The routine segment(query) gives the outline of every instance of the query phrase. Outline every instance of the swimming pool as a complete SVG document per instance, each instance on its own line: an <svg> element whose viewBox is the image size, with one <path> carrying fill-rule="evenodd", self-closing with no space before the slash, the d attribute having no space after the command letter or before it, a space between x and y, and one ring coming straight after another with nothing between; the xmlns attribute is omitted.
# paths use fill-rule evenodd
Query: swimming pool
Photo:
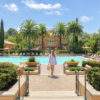
<svg viewBox="0 0 100 100"><path fill-rule="evenodd" d="M7 57L0 57L0 62L10 62L14 64L19 64L28 60L29 58L29 56L19 56L15 57L17 56L12 57L14 56L11 56ZM78 63L79 67L81 65L83 60L85 61L89 59L87 59L82 57L76 56L57 56L57 62L58 64L62 64L66 61L68 61L72 59L79 61L79 65ZM48 64L49 58L48 56L35 56L36 60L37 61L41 64Z"/></svg>

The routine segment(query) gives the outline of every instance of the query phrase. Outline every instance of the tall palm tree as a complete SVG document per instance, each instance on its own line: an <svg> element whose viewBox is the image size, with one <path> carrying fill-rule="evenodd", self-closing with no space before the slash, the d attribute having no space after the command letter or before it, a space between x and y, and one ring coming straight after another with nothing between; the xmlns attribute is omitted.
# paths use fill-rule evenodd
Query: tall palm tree
<svg viewBox="0 0 100 100"><path fill-rule="evenodd" d="M74 35L73 36L73 49L75 48L75 44L76 46L78 42L78 37L82 32L82 27L83 29L82 24L81 26L78 22L78 19L76 17L76 20L68 23L67 28L67 33Z"/></svg>
<svg viewBox="0 0 100 100"><path fill-rule="evenodd" d="M29 49L31 49L31 40L33 36L34 40L37 36L37 33L38 29L37 24L31 20L26 20L26 22L21 25L21 29L20 30L24 35L25 36L28 38L29 44Z"/></svg>
<svg viewBox="0 0 100 100"><path fill-rule="evenodd" d="M42 37L42 49L44 49L44 37L47 33L47 30L45 24L40 24L39 32L41 37Z"/></svg>
<svg viewBox="0 0 100 100"><path fill-rule="evenodd" d="M62 49L62 36L64 36L65 32L65 24L61 22L59 24L58 22L56 29L55 28L56 33L59 37L60 43L60 49Z"/></svg>

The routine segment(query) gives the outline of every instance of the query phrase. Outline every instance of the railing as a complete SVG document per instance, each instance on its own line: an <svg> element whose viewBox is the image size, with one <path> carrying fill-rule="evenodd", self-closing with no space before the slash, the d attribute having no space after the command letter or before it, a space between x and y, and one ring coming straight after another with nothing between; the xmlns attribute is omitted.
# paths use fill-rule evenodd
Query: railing
<svg viewBox="0 0 100 100"><path fill-rule="evenodd" d="M18 95L17 100L20 100L20 96L21 98L20 93L20 70L19 68L17 72L18 78Z"/></svg>
<svg viewBox="0 0 100 100"><path fill-rule="evenodd" d="M75 71L75 75L76 83L75 87L76 85L75 91L78 97L79 95L79 71Z"/></svg>
<svg viewBox="0 0 100 100"><path fill-rule="evenodd" d="M86 94L87 88L86 80L87 72L88 72L86 68L85 70L85 74L84 79L85 83L83 84L85 84L84 89L84 100L87 100Z"/></svg>
<svg viewBox="0 0 100 100"><path fill-rule="evenodd" d="M24 96L29 96L29 73L31 72L27 71L26 74L26 95Z"/></svg>
<svg viewBox="0 0 100 100"><path fill-rule="evenodd" d="M17 100L21 100L21 93L20 89L21 85L20 87L21 77L21 72L20 74L21 70L22 69L18 69L17 73L18 75L18 95ZM26 74L26 92L25 96L28 96L29 94L29 71L27 71Z"/></svg>

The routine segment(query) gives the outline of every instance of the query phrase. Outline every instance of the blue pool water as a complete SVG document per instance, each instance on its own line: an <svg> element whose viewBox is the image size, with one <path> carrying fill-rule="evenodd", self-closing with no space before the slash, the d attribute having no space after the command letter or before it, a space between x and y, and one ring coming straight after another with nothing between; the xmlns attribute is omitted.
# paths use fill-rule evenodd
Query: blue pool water
<svg viewBox="0 0 100 100"><path fill-rule="evenodd" d="M29 58L29 56L25 56L21 57L23 56L19 56L15 57L12 56L8 57L0 57L0 62L10 62L14 64L19 64L28 60ZM87 59L82 57L76 56L57 56L57 64L62 64L66 61L68 61L72 59L77 60L75 61L79 61L79 64L77 65L81 66L83 59L85 61L89 59ZM36 61L37 61L41 64L48 64L49 58L48 56L36 56L35 59L36 57Z"/></svg>

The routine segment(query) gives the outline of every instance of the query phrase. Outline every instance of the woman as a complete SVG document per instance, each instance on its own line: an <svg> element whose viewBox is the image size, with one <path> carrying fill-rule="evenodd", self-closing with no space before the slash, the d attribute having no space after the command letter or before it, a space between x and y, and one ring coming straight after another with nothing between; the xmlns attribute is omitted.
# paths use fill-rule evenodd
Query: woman
<svg viewBox="0 0 100 100"><path fill-rule="evenodd" d="M51 67L51 76L53 76L54 71L54 67L57 63L56 59L56 55L54 51L55 50L52 50L50 55L49 56L49 63Z"/></svg>

